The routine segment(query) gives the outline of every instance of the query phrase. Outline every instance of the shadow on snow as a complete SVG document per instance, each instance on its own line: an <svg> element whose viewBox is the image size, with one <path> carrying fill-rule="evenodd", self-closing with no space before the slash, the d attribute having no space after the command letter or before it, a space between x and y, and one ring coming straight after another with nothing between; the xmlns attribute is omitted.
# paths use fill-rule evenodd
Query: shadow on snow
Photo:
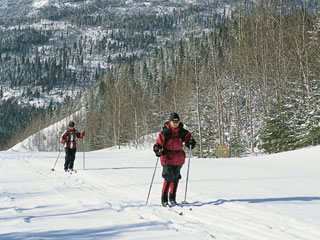
<svg viewBox="0 0 320 240"><path fill-rule="evenodd" d="M152 169L155 167L115 167L111 168L86 168L86 170L96 170L94 171L99 170L128 170L129 168L129 170L133 169L131 170L142 169Z"/></svg>
<svg viewBox="0 0 320 240"><path fill-rule="evenodd" d="M79 240L84 239L105 239L117 237L120 239L121 238L121 234L126 233L126 234L130 233L139 232L158 230L162 230L167 229L167 224L165 223L154 222L150 221L150 222L130 224L119 225L110 227L105 227L89 229L73 230L61 230L41 232L18 232L12 233L0 234L0 239L6 239L15 240L26 239L24 240L31 239L75 239Z"/></svg>
<svg viewBox="0 0 320 240"><path fill-rule="evenodd" d="M271 202L296 202L300 201L301 202L320 201L320 197L285 197L281 198L271 198L243 199L229 199L231 200L223 199L219 199L214 201L206 202L201 202L197 201L192 203L190 203L187 205L194 206L198 206L198 207L206 205L220 205L225 203L236 202L258 203Z"/></svg>

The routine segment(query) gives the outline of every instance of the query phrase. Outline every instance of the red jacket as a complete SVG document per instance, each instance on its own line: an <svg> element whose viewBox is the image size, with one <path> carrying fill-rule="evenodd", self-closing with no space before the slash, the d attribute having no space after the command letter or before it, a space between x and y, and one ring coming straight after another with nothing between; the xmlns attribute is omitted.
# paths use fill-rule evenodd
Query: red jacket
<svg viewBox="0 0 320 240"><path fill-rule="evenodd" d="M82 139L84 135L84 132L80 133L76 130L71 128L69 128L62 134L61 139L61 141L60 142L65 145L64 146L65 148L76 149L76 139L78 138Z"/></svg>
<svg viewBox="0 0 320 240"><path fill-rule="evenodd" d="M161 164L174 165L183 165L185 162L185 153L183 150L183 144L184 142L185 146L189 148L189 141L191 137L191 133L189 131L185 130L187 132L184 139L182 139L179 135L179 128L172 128L169 122L168 124L167 122L166 126L171 132L170 138L166 141L163 132L159 133L159 135L156 141L156 143L160 145L161 147L165 149L166 154L161 155L160 160L161 160Z"/></svg>

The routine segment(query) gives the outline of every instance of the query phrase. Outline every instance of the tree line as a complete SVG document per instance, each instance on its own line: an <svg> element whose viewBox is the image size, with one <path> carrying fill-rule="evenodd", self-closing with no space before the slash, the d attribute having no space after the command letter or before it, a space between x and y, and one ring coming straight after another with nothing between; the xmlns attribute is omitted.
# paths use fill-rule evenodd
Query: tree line
<svg viewBox="0 0 320 240"><path fill-rule="evenodd" d="M6 14L0 21L1 26L0 33L0 77L1 95L7 89L22 89L19 97L13 96L11 100L15 102L25 102L20 106L22 113L25 108L32 108L26 104L27 100L48 95L51 91L59 89L61 97L66 97L65 91L72 91L86 88L90 85L95 83L108 67L120 63L124 64L133 59L139 59L141 54L150 53L157 47L173 44L177 37L190 28L190 17L204 11L214 11L215 6L209 4L197 7L172 6L178 8L172 12L164 12L160 14L155 11L145 12L144 8L133 12L128 15L116 13L124 7L125 1L109 2L98 0L76 8L70 6L63 8L50 5L41 8L37 14L21 14L17 13L10 16ZM3 133L4 140L18 135L17 129L11 125L14 121L3 118L3 125L7 130ZM203 28L213 23L205 17L197 19L198 28ZM0 108L5 108L5 102L1 102ZM30 117L27 122L32 122L34 117ZM14 108L8 108L7 111L15 111ZM18 120L18 115L12 113ZM94 34L87 34L90 30ZM18 7L13 10L18 12ZM152 3L159 7L158 3ZM21 138L17 137L17 141Z"/></svg>
<svg viewBox="0 0 320 240"><path fill-rule="evenodd" d="M171 47L161 48L137 61L133 60L110 69L106 75L99 83L91 95L94 106L88 107L89 148L94 149L115 145L121 146L130 140L138 142L140 137L146 134L160 131L170 112L175 111L181 114L183 120L196 137L198 143L197 154L202 157L213 156L216 145L231 145L232 156L238 156L246 152L254 153L258 149L268 152L279 152L319 144L319 76L319 14L308 10L306 4L294 5L288 1L264 1L248 10L240 4L235 13L222 24L201 35L192 34Z"/></svg>
<svg viewBox="0 0 320 240"><path fill-rule="evenodd" d="M132 140L138 148L142 136L160 131L170 112L174 111L178 112L186 126L193 134L198 142L197 153L200 157L214 156L215 146L227 144L231 146L232 156L239 156L244 153L253 153L258 149L268 152L277 152L294 149L301 147L319 144L319 114L318 103L320 82L318 76L320 15L312 6L317 2L307 1L274 1L270 0L248 5L245 1L239 1L239 5L234 11L217 21L210 22L210 29L202 32L196 26L197 17L189 18L188 23L192 31L175 43L156 48L153 52L122 57L106 71L105 75L101 78L82 96L82 100L64 105L65 110L72 105L72 110L86 109L84 113L78 120L78 126L87 130L86 149L91 150L99 149L115 145L120 147Z"/></svg>

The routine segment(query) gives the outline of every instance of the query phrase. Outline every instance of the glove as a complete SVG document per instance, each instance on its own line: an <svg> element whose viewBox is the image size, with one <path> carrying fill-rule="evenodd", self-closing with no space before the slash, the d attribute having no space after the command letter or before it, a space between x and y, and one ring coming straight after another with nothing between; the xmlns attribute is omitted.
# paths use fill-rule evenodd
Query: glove
<svg viewBox="0 0 320 240"><path fill-rule="evenodd" d="M195 142L194 138L191 138L189 142L189 147L192 149L194 149L196 145L196 140Z"/></svg>
<svg viewBox="0 0 320 240"><path fill-rule="evenodd" d="M65 140L63 139L61 139L60 143L63 144L65 144Z"/></svg>
<svg viewBox="0 0 320 240"><path fill-rule="evenodd" d="M84 136L85 136L85 131L82 131L81 135Z"/></svg>
<svg viewBox="0 0 320 240"><path fill-rule="evenodd" d="M153 150L154 151L156 156L159 157L161 156L161 152L162 148L159 144L156 143L155 145L154 143Z"/></svg>

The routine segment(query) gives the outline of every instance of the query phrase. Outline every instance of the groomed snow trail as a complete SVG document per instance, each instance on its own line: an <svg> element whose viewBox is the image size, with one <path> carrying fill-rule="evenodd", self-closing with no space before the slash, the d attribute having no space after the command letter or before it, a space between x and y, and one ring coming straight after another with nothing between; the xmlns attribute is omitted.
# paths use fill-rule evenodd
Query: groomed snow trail
<svg viewBox="0 0 320 240"><path fill-rule="evenodd" d="M62 152L55 171L50 171L59 153L27 152L0 152L0 239L174 239L275 240L316 240L320 239L320 164L316 157L320 155L320 148L312 148L299 151L268 156L236 159L202 159L192 158L187 199L189 203L183 207L177 206L172 210L160 206L160 195L162 184L161 165L157 170L148 205L145 204L156 159L151 150L105 150L86 153L86 170L82 169L82 153L78 152L75 167L79 172L71 174L63 171L64 154ZM178 192L178 201L184 200L186 166L184 166ZM310 158L302 160L301 156L310 155ZM178 213L183 212L182 217Z"/></svg>

